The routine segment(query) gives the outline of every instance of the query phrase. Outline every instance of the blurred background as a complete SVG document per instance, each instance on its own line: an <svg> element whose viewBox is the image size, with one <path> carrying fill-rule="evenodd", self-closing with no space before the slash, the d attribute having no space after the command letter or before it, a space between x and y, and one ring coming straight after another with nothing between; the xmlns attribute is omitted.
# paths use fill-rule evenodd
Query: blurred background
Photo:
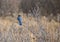
<svg viewBox="0 0 60 42"><path fill-rule="evenodd" d="M60 0L0 0L0 42L60 42ZM24 25L20 26L18 23L18 20L17 19L18 15L21 15L22 17L22 21L23 19L22 24Z"/></svg>

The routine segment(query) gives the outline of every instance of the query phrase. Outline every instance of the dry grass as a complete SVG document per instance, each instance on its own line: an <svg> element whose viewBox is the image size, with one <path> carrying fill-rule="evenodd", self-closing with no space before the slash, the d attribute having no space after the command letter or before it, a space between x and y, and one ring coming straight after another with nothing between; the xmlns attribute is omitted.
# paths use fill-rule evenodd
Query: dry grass
<svg viewBox="0 0 60 42"><path fill-rule="evenodd" d="M23 25L21 26L18 25L18 22L16 18L9 18L11 17L4 18L0 18L0 33L1 31L0 35L1 33L0 37L1 35L0 39L1 41L0 42L24 42L22 41L27 42L41 42L39 41L44 42L60 42L60 35L59 37L60 33L60 29L59 31L60 27L60 23L53 20L50 22L48 21L46 17L42 16L44 17L40 18L38 22L36 20L34 17L26 17L26 15L22 15L23 21ZM22 13L21 12L21 14L22 14ZM11 38L11 36L12 36L12 37Z"/></svg>

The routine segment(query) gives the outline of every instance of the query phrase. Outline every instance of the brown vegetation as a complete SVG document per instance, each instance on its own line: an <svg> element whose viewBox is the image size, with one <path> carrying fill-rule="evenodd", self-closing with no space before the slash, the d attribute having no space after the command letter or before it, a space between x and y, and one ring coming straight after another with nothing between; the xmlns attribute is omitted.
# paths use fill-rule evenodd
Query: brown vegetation
<svg viewBox="0 0 60 42"><path fill-rule="evenodd" d="M39 41L44 42L60 42L60 0L0 0L0 42L41 42ZM21 26L18 25L17 16L19 13L22 17L23 21L23 25ZM10 17L13 16L15 17Z"/></svg>
<svg viewBox="0 0 60 42"><path fill-rule="evenodd" d="M60 42L60 35L59 37L60 33L60 23L53 20L50 22L49 22L45 16L41 18L38 20L35 19L37 18L30 17L26 18L28 17L26 15L22 15L23 21L23 25L21 26L18 25L18 20L17 22L16 18L7 17L3 19L4 18L0 18L0 42L24 42L22 41L27 42ZM27 23L26 21L27 19Z"/></svg>

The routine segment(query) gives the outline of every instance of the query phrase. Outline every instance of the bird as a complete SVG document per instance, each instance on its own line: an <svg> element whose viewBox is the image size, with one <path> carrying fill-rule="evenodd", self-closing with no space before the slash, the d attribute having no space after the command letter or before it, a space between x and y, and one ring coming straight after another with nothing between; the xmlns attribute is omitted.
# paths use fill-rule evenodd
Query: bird
<svg viewBox="0 0 60 42"><path fill-rule="evenodd" d="M21 15L18 15L17 19L19 23L19 25L22 25L22 19Z"/></svg>

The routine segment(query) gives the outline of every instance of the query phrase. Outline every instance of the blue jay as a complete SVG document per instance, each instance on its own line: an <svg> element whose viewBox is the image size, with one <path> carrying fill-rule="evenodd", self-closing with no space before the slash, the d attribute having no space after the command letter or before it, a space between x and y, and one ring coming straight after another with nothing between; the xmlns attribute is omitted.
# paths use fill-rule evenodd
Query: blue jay
<svg viewBox="0 0 60 42"><path fill-rule="evenodd" d="M17 19L19 23L19 25L22 25L22 19L21 15L18 15Z"/></svg>

